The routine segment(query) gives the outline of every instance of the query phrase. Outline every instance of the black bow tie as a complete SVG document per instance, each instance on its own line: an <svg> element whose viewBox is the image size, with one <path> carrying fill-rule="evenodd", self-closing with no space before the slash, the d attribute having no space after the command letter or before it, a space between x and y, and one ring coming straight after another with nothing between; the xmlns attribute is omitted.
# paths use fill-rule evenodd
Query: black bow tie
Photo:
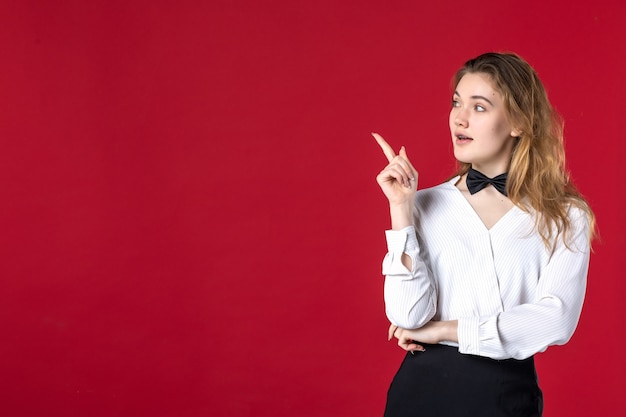
<svg viewBox="0 0 626 417"><path fill-rule="evenodd" d="M489 178L480 172L471 168L470 168L467 174L466 181L467 186L470 194L474 194L484 188L490 184L494 186L499 192L506 196L507 196L506 187L506 182L508 173L504 173L497 176L493 178Z"/></svg>

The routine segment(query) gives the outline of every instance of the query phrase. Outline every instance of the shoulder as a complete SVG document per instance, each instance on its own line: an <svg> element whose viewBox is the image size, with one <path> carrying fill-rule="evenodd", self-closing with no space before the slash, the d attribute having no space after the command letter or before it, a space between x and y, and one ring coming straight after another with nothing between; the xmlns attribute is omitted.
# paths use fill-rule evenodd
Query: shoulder
<svg viewBox="0 0 626 417"><path fill-rule="evenodd" d="M415 201L424 201L434 199L444 199L449 198L454 195L460 191L454 185L458 179L458 177L454 178L432 187L425 188L418 190L415 194Z"/></svg>
<svg viewBox="0 0 626 417"><path fill-rule="evenodd" d="M561 247L570 251L577 252L588 252L590 249L590 241L593 234L594 220L590 211L584 202L574 202L566 203L566 223L561 222L559 225L554 227L551 235L551 239L556 248Z"/></svg>
<svg viewBox="0 0 626 417"><path fill-rule="evenodd" d="M437 185L422 189L420 189L416 192L415 201L418 206L423 207L426 205L443 203L455 197L459 191L454 185L458 179L457 177Z"/></svg>
<svg viewBox="0 0 626 417"><path fill-rule="evenodd" d="M570 236L565 236L573 240L577 240L577 237L584 237L588 244L593 232L594 220L588 206L583 206L573 203L569 205L567 214L570 222L570 227L571 231Z"/></svg>

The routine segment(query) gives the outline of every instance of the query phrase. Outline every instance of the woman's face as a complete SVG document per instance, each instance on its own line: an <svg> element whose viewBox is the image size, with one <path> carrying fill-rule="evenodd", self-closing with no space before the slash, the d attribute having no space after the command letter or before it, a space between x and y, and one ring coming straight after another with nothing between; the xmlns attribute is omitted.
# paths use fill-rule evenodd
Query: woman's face
<svg viewBox="0 0 626 417"><path fill-rule="evenodd" d="M449 120L455 158L461 162L469 163L476 169L488 176L492 177L507 171L516 139L519 133L508 123L501 94L495 90L491 81L487 75L482 73L468 73L461 78L455 90Z"/></svg>

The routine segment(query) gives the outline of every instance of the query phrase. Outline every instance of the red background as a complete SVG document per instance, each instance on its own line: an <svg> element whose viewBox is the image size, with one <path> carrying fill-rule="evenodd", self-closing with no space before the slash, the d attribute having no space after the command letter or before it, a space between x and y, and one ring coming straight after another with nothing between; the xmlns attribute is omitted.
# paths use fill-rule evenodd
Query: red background
<svg viewBox="0 0 626 417"><path fill-rule="evenodd" d="M380 264L385 251L383 230L388 227L387 204L373 179L386 161L369 133L378 130L397 148L406 144L424 188L446 179L454 167L447 124L451 75L467 59L488 50L516 50L538 70L553 102L566 119L566 144L573 178L596 211L602 239L595 244L583 317L572 341L538 356L539 377L546 397L546 416L625 415L624 313L621 303L626 285L616 263L624 247L623 182L621 171L625 154L624 113L626 61L625 2L601 0L578 5L567 2L519 2L313 1L73 1L4 1L0 6L1 77L0 86L0 234L0 410L10 416L381 416L387 387L404 353L386 339Z"/></svg>

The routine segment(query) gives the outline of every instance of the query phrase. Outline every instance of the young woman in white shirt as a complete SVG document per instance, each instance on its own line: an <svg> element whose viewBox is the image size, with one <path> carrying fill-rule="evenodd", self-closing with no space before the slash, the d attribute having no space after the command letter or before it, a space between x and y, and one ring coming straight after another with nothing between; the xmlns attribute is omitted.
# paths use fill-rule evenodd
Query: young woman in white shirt
<svg viewBox="0 0 626 417"><path fill-rule="evenodd" d="M468 61L456 74L449 121L454 154L460 165L455 177L436 187L417 191L417 174L403 146L397 154L379 134L373 134L389 162L376 178L390 204L391 229L386 232L388 251L383 263L385 306L390 323L389 338L395 337L407 354L388 391L385 417L542 416L543 398L536 377L533 355L551 345L567 343L574 331L583 305L590 249L595 220L591 209L569 180L565 167L561 120L552 107L543 86L532 67L514 53L488 53Z"/></svg>

